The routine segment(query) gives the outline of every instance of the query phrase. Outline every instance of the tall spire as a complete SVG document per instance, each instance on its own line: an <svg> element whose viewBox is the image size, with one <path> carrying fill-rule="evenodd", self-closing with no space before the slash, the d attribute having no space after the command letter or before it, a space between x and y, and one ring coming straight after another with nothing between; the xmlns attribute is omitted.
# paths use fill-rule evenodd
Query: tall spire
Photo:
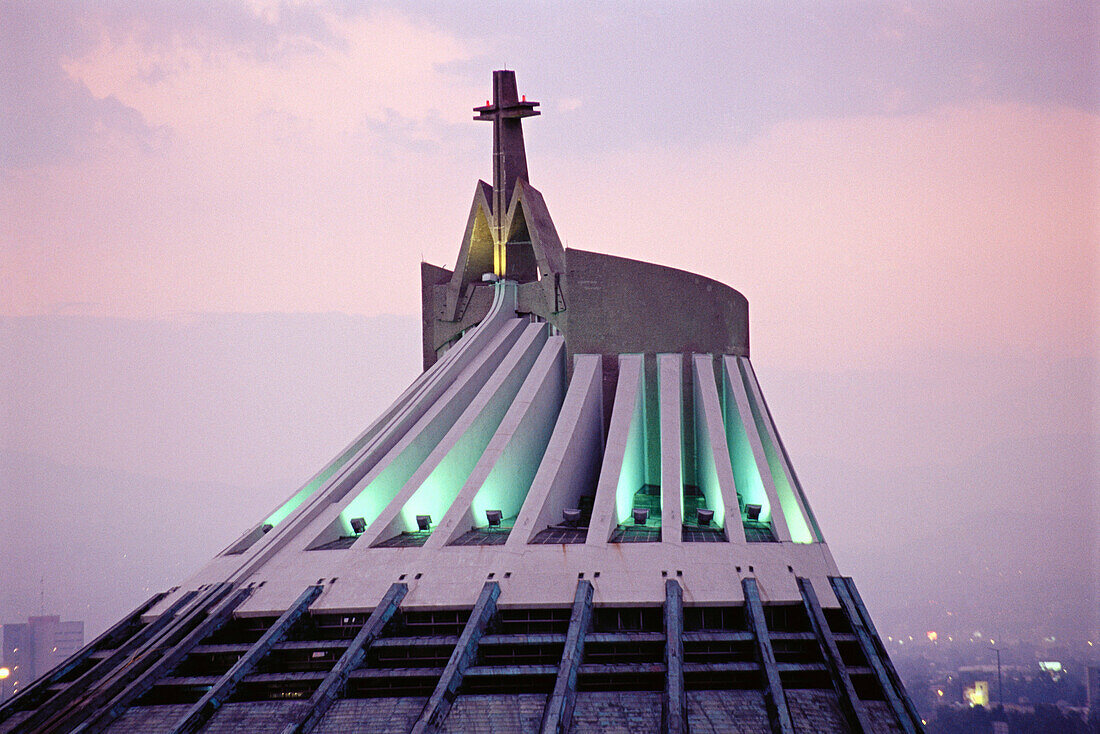
<svg viewBox="0 0 1100 734"><path fill-rule="evenodd" d="M504 275L504 263L503 254L506 236L504 230L507 211L517 179L528 180L528 174L521 122L522 118L541 114L535 108L538 104L518 95L515 72L508 70L493 71L493 99L486 101L486 105L473 108L477 115L474 120L492 120L494 132L492 220L496 254L494 258L497 275Z"/></svg>

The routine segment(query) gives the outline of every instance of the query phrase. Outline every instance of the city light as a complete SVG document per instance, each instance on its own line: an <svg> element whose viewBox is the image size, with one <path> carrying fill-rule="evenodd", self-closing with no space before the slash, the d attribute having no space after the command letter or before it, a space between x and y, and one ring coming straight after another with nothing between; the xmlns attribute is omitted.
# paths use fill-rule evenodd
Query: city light
<svg viewBox="0 0 1100 734"><path fill-rule="evenodd" d="M936 631L928 631L926 634L929 641L934 643L938 640L938 635Z"/></svg>
<svg viewBox="0 0 1100 734"><path fill-rule="evenodd" d="M973 685L964 689L964 698L971 707L979 706L986 707L989 703L989 686L987 681L975 681Z"/></svg>

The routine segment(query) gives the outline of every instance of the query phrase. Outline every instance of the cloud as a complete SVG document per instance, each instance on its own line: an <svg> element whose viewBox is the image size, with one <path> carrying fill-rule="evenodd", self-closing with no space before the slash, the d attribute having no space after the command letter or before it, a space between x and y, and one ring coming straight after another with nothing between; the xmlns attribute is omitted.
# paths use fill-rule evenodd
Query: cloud
<svg viewBox="0 0 1100 734"><path fill-rule="evenodd" d="M457 39L444 32L386 10L351 16L316 11L304 34L296 24L287 29L287 8L279 7L279 25L262 46L248 45L245 54L236 44L200 45L182 38L151 44L146 35L136 33L116 38L107 37L91 51L65 65L66 70L100 97L114 96L157 123L189 135L254 135L265 130L271 115L293 120L315 136L352 133L368 122L382 122L395 117L421 121L431 119L453 123L464 120L476 92L470 83L438 70L442 66L470 58L473 52Z"/></svg>
<svg viewBox="0 0 1100 734"><path fill-rule="evenodd" d="M96 97L82 84L66 75L59 64L62 55L72 50L90 47L93 35L76 19L67 6L60 5L45 13L41 7L15 3L2 3L0 9L0 171L22 169L85 157L93 149L107 145L122 145L151 151L163 141L163 132L148 124L141 114L110 95Z"/></svg>
<svg viewBox="0 0 1100 734"><path fill-rule="evenodd" d="M81 160L100 154L130 150L160 154L174 134L222 134L233 138L260 130L273 113L296 121L319 135L353 131L363 124L399 117L455 122L470 103L470 87L435 67L469 59L472 52L454 37L393 11L361 9L336 11L314 3L184 3L154 2L111 2L90 6L62 3L0 4L3 56L0 60L0 166L10 171Z"/></svg>

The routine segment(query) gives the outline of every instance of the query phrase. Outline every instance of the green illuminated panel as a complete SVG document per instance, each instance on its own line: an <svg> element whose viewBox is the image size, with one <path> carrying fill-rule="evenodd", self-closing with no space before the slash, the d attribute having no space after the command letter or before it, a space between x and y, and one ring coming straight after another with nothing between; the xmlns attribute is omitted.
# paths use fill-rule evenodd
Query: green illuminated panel
<svg viewBox="0 0 1100 734"><path fill-rule="evenodd" d="M474 423L462 435L453 447L403 506L399 514L401 530L412 531L417 530L416 515L431 515L433 525L441 521L487 446L504 414L513 395L498 395L482 412Z"/></svg>
<svg viewBox="0 0 1100 734"><path fill-rule="evenodd" d="M634 405L626 447L616 491L616 522L620 524L625 522L631 517L635 494L645 483L645 466L646 460L645 449L643 395L644 391L639 387ZM659 519L660 512L656 513Z"/></svg>
<svg viewBox="0 0 1100 734"><path fill-rule="evenodd" d="M738 365L745 388L756 428L762 444L787 526L793 542L802 543L813 543L814 538L803 514L797 498L788 480L779 456L773 443L751 383L745 371L744 364L738 359Z"/></svg>
<svg viewBox="0 0 1100 734"><path fill-rule="evenodd" d="M710 429L706 419L703 396L699 385L695 385L694 394L694 414L696 456L695 473L699 488L703 496L702 504L695 506L713 510L714 514L712 522L715 527L724 527L725 520L724 515L725 506L718 477L716 462L711 443ZM685 486L683 506L683 514L684 522L694 522L696 517L693 509L689 505ZM713 370L708 368L709 375L707 379L713 380ZM702 379L705 372L700 371L695 374Z"/></svg>
<svg viewBox="0 0 1100 734"><path fill-rule="evenodd" d="M496 431L540 351L545 331L537 331L538 336L523 337L508 356L516 360L511 367L504 366L500 368L509 371L503 382L470 424L461 434L450 449L402 507L395 522L399 532L416 530L416 515L431 515L433 525L441 521L466 482Z"/></svg>
<svg viewBox="0 0 1100 734"><path fill-rule="evenodd" d="M782 459L789 474L790 480L810 524L812 531L818 542L825 542L821 530L801 485L796 472L785 447L763 395L751 364L746 360L747 373L756 386L756 390L761 396L763 413L768 421L775 436Z"/></svg>
<svg viewBox="0 0 1100 734"><path fill-rule="evenodd" d="M746 504L759 505L762 509L758 520L763 523L771 524L771 506L755 458L735 396L731 394L727 386L724 392L724 416L728 445L739 504L743 509ZM727 379L734 379L734 375L727 375Z"/></svg>
<svg viewBox="0 0 1100 734"><path fill-rule="evenodd" d="M373 435L368 435L355 444L343 454L334 461L316 477L303 487L291 498L267 518L263 523L276 526L297 508L335 473L347 463L370 439Z"/></svg>

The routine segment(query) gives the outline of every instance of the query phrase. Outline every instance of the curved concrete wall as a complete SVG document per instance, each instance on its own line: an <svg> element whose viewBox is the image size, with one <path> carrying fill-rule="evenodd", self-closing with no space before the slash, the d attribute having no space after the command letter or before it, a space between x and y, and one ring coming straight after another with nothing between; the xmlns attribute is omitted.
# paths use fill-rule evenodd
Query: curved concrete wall
<svg viewBox="0 0 1100 734"><path fill-rule="evenodd" d="M565 334L569 354L586 353L615 354L630 353L709 353L749 356L748 303L744 296L729 286L693 273L620 257L574 249L566 249L566 273L562 286L566 305L564 323L559 324Z"/></svg>

